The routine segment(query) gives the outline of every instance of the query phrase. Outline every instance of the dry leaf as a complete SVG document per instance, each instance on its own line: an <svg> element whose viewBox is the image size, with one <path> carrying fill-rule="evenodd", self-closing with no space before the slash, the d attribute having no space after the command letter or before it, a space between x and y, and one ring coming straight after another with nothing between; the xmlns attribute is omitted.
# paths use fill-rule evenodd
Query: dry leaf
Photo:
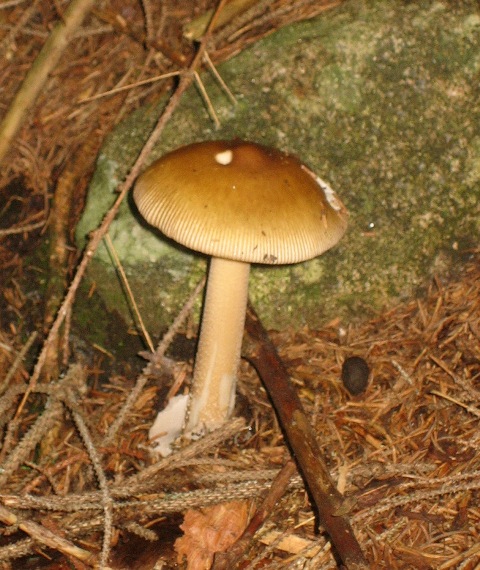
<svg viewBox="0 0 480 570"><path fill-rule="evenodd" d="M248 522L249 504L245 501L232 501L199 510L190 510L186 512L183 523L180 527L184 532L184 536L176 540L175 547L178 562L182 562L184 555L187 559L187 570L209 570L212 565L215 552L224 552L241 536Z"/></svg>
<svg viewBox="0 0 480 570"><path fill-rule="evenodd" d="M283 534L277 531L271 530L260 537L260 542L266 545L270 545L275 544L275 548L291 554L297 554L302 553L302 556L309 558L313 558L320 550L322 546L318 541L309 539L290 533Z"/></svg>

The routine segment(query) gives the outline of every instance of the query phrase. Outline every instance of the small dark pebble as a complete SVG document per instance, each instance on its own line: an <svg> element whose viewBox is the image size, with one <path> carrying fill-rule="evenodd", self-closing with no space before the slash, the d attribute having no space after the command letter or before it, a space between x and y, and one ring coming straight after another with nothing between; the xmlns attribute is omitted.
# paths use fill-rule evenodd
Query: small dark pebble
<svg viewBox="0 0 480 570"><path fill-rule="evenodd" d="M352 395L357 395L363 392L366 388L368 383L368 379L370 371L367 363L363 358L356 356L352 356L345 360L342 367L342 380L345 387Z"/></svg>

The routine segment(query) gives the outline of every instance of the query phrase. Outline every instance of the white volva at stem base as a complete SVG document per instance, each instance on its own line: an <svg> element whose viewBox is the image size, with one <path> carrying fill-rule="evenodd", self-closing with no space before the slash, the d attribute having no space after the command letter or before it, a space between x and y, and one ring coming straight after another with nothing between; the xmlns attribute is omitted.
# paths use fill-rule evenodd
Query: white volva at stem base
<svg viewBox="0 0 480 570"><path fill-rule="evenodd" d="M250 264L241 262L212 257L209 272L200 335L193 377L193 385L187 419L186 432L198 429L212 430L218 427L228 419L234 408L236 379L239 364L245 320Z"/></svg>

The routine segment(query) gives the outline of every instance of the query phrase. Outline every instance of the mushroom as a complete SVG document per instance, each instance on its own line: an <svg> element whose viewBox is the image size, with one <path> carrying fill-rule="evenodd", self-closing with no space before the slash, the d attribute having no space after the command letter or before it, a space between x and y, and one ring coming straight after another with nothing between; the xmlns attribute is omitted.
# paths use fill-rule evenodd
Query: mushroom
<svg viewBox="0 0 480 570"><path fill-rule="evenodd" d="M288 264L300 262L317 256L337 243L347 228L347 211L331 188L294 157L255 143L236 140L194 143L171 152L152 164L138 179L133 194L138 210L147 222L175 241L191 249L211 256L186 426L187 432L215 429L230 417L234 406L236 379L239 364L246 310L250 264Z"/></svg>

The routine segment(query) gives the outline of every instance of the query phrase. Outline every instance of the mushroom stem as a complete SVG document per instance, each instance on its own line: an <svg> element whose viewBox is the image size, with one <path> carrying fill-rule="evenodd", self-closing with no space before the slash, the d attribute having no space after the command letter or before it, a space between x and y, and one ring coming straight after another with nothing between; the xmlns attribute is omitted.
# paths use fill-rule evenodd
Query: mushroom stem
<svg viewBox="0 0 480 570"><path fill-rule="evenodd" d="M186 428L187 432L200 428L211 430L217 428L229 418L234 408L236 379L239 364L245 320L250 264L221 258L212 257L210 265L199 340L193 377L193 385L188 412Z"/></svg>

